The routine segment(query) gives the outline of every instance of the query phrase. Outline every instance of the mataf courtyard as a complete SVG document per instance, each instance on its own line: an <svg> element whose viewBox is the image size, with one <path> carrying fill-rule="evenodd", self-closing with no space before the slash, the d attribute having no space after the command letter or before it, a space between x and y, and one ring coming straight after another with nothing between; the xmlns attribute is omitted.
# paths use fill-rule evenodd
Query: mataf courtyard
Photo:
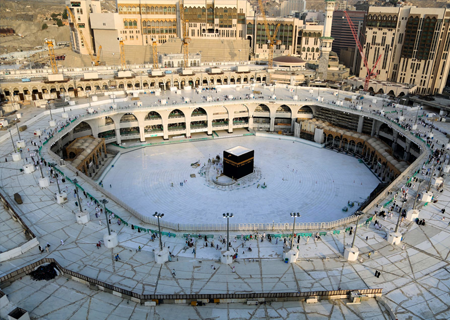
<svg viewBox="0 0 450 320"><path fill-rule="evenodd" d="M349 212L343 212L342 208L347 207L349 201L363 203L380 182L367 167L356 158L297 141L282 140L270 135L265 136L253 136L144 148L122 154L118 160L103 179L103 185L107 190L139 212L144 215L151 215L156 211L165 213L168 221L183 224L223 224L222 212L235 212L235 217L231 223L265 223L270 222L281 223L286 222L286 212L302 212L301 222L326 222L340 219L353 213L359 205L349 208ZM226 189L208 182L202 173L208 162L208 158L222 156L223 151L237 145L241 145L255 150L255 166L261 175L248 183L241 182L232 189ZM198 161L201 165L195 169L190 165ZM211 175L218 175L213 167Z"/></svg>

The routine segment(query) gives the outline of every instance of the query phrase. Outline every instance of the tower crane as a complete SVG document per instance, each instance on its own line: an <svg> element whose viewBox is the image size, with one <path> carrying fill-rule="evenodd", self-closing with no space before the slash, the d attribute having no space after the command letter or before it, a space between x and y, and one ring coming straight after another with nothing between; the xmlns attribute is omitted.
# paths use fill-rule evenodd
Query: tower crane
<svg viewBox="0 0 450 320"><path fill-rule="evenodd" d="M184 20L184 5L181 5L180 12L180 17L182 29L183 38L182 43L183 41L183 48L182 46L183 51L184 63L184 68L188 68L189 58L189 44L192 40L188 37L187 24L190 20Z"/></svg>
<svg viewBox="0 0 450 320"><path fill-rule="evenodd" d="M153 68L154 70L159 68L158 60L157 49L157 42L155 38L152 38L152 44L153 62Z"/></svg>
<svg viewBox="0 0 450 320"><path fill-rule="evenodd" d="M266 18L265 9L263 5L262 0L258 0L259 6L262 14L265 27L266 35L268 40L267 41L269 52L268 63L268 67L270 70L273 66L273 56L274 44L278 45L282 44L280 40L275 40L280 26L280 24L277 24L276 28L272 36L270 34L270 30L269 25Z"/></svg>
<svg viewBox="0 0 450 320"><path fill-rule="evenodd" d="M367 71L367 74L365 78L364 87L364 91L368 91L370 79L375 78L378 74L379 73L375 70L381 58L382 54L379 55L372 69L369 68L367 58L364 53L363 48L358 38L358 36L355 27L348 14L347 11L344 11L346 18L352 33L362 59L364 63L364 65Z"/></svg>
<svg viewBox="0 0 450 320"><path fill-rule="evenodd" d="M99 47L99 51L96 58L94 54L91 49L88 42L86 40L76 21L75 17L70 8L66 6L67 11L70 17L70 19L75 27L83 43L87 50L92 62L95 66L99 66L101 62L99 62L101 50L101 46Z"/></svg>
<svg viewBox="0 0 450 320"><path fill-rule="evenodd" d="M57 74L58 72L58 70L56 62L54 50L53 41L46 39L45 40L45 44L46 44L48 48L50 64L52 69L53 74Z"/></svg>

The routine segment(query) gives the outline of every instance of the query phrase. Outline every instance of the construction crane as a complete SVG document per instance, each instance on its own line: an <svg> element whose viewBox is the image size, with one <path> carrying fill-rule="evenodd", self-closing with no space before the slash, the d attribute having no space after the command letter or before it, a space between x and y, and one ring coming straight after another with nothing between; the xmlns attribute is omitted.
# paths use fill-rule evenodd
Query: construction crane
<svg viewBox="0 0 450 320"><path fill-rule="evenodd" d="M52 69L53 74L57 74L58 72L58 68L56 62L54 50L53 41L46 39L45 40L45 44L46 44L48 48L50 64Z"/></svg>
<svg viewBox="0 0 450 320"><path fill-rule="evenodd" d="M364 53L363 48L359 40L355 27L348 14L347 11L344 11L346 18L352 33L362 59L364 63L364 65L367 70L367 74L365 78L364 87L364 91L368 91L370 79L374 78L379 74L375 70L381 58L382 54L379 55L377 60L372 69L369 68L367 59Z"/></svg>
<svg viewBox="0 0 450 320"><path fill-rule="evenodd" d="M120 61L122 70L125 70L126 68L126 63L125 52L123 38L121 37L117 39L119 40L120 57Z"/></svg>
<svg viewBox="0 0 450 320"><path fill-rule="evenodd" d="M155 38L152 38L152 44L153 62L153 68L154 70L159 68L158 60L157 49L157 42Z"/></svg>
<svg viewBox="0 0 450 320"><path fill-rule="evenodd" d="M76 21L75 17L70 8L66 6L67 11L73 24L79 35L92 61L92 62L95 66L99 66L100 65L99 58L100 58L101 46L99 48L99 52L95 58L94 54L91 49L88 42L86 40Z"/></svg>
<svg viewBox="0 0 450 320"><path fill-rule="evenodd" d="M182 5L180 9L180 17L182 29L183 38L182 43L183 41L183 46L182 48L184 60L184 68L187 68L189 65L189 44L191 40L188 36L187 25L189 21L189 20L184 21L184 5Z"/></svg>
<svg viewBox="0 0 450 320"><path fill-rule="evenodd" d="M100 58L102 51L102 46L100 45L98 49L98 51L96 56L96 60L94 61L94 65L97 66L101 65L100 64Z"/></svg>
<svg viewBox="0 0 450 320"><path fill-rule="evenodd" d="M265 9L263 5L262 0L258 0L260 10L262 14L266 32L268 48L269 49L268 62L268 67L270 70L273 66L273 56L274 44L278 45L282 44L280 40L275 40L276 37L280 26L280 24L277 24L276 28L272 36L270 34L270 30L269 25L266 18Z"/></svg>

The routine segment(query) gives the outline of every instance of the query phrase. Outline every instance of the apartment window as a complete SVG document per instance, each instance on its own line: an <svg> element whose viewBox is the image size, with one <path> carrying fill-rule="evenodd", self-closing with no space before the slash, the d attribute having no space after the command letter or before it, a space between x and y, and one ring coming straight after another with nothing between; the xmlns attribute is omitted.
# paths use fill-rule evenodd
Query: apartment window
<svg viewBox="0 0 450 320"><path fill-rule="evenodd" d="M374 45L375 45L376 41L376 35L374 35L372 36L372 40L371 44Z"/></svg>
<svg viewBox="0 0 450 320"><path fill-rule="evenodd" d="M399 36L399 39L398 44L402 44L403 40L403 34L402 32Z"/></svg>
<svg viewBox="0 0 450 320"><path fill-rule="evenodd" d="M384 36L382 37L381 46L385 46L386 38L386 36Z"/></svg>

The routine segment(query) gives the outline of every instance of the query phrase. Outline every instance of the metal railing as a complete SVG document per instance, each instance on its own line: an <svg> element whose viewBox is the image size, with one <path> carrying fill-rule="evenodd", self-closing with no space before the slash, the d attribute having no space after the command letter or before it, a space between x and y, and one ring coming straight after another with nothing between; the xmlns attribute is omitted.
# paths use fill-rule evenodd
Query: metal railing
<svg viewBox="0 0 450 320"><path fill-rule="evenodd" d="M158 301L165 300L166 302L178 300L189 300L193 301L198 300L207 300L213 302L216 300L244 299L242 300L257 299L272 299L285 298L300 299L310 297L322 297L347 296L356 291L363 295L382 296L382 288L364 289L331 290L323 291L295 292L278 292L240 293L194 294L142 294L127 290L111 284L86 276L63 267L53 258L44 258L40 260L15 270L1 277L0 278L0 283L9 282L13 281L18 278L28 274L36 269L39 265L54 263L60 272L66 276L70 275L75 281L80 280L96 286L101 290L105 291L105 289L115 292L127 297L137 299L141 302L150 301Z"/></svg>

